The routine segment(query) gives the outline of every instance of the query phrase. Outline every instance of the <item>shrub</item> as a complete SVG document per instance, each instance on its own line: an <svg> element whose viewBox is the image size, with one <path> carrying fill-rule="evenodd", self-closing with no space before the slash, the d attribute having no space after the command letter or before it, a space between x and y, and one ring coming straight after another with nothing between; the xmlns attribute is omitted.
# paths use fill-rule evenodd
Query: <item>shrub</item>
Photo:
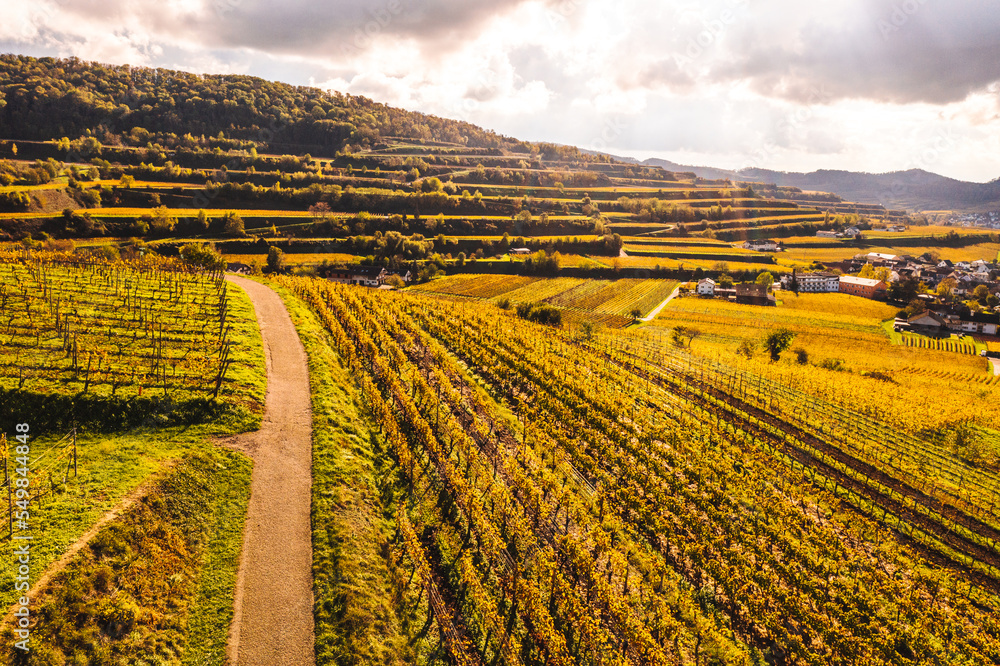
<svg viewBox="0 0 1000 666"><path fill-rule="evenodd" d="M518 303L516 310L517 314L522 318L537 323L557 327L562 326L562 312L556 307L548 304L540 303L536 304L524 303Z"/></svg>
<svg viewBox="0 0 1000 666"><path fill-rule="evenodd" d="M266 270L270 273L277 273L282 272L286 269L287 263L285 258L285 254L279 247L270 247L268 251L267 264Z"/></svg>

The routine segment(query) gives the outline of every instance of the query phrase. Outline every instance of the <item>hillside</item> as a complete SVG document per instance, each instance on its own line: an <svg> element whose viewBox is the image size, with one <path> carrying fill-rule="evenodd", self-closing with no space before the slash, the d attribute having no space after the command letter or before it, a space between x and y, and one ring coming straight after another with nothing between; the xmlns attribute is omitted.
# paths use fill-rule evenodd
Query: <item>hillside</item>
<svg viewBox="0 0 1000 666"><path fill-rule="evenodd" d="M456 143L485 149L527 148L521 143L465 123L396 109L362 97L327 93L316 88L298 87L242 75L198 75L177 71L84 62L74 59L33 58L7 54L0 57L0 138L41 140L64 136L75 138L91 132L104 143L144 146L151 141L193 144L192 136L203 135L214 138L223 133L228 141L217 142L224 149L243 140L294 153L332 154L346 146L368 147L389 136Z"/></svg>
<svg viewBox="0 0 1000 666"><path fill-rule="evenodd" d="M963 211L982 211L1000 209L1000 179L985 183L965 182L917 169L879 174L860 173L836 170L821 170L809 173L784 172L755 168L732 171L710 167L688 166L653 158L643 163L671 170L693 173L702 178L767 183L785 187L796 187L803 190L834 193L847 200L871 204L880 204L888 208L906 210L911 212L948 210Z"/></svg>

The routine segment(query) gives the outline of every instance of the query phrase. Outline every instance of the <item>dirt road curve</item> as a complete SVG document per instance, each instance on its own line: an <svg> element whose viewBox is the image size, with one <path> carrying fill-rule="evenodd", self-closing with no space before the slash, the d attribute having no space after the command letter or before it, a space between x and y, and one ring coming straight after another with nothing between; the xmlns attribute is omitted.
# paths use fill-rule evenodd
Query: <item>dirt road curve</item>
<svg viewBox="0 0 1000 666"><path fill-rule="evenodd" d="M239 666L310 665L315 663L310 512L311 500L311 408L307 356L283 302L273 290L250 280L230 276L226 279L245 290L253 302L263 338L267 361L268 387L262 430L230 439L226 444L247 452L254 460L249 504L227 652L230 662Z"/></svg>
<svg viewBox="0 0 1000 666"><path fill-rule="evenodd" d="M992 365L994 374L1000 376L1000 359L992 359L988 359Z"/></svg>

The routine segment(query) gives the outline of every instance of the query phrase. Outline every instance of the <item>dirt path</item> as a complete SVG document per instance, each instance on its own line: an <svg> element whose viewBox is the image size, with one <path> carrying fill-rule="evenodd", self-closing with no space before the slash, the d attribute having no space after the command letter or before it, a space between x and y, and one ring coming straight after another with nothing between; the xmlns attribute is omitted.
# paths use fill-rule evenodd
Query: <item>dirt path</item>
<svg viewBox="0 0 1000 666"><path fill-rule="evenodd" d="M268 387L263 425L260 431L229 439L227 445L247 452L254 460L251 490L227 652L230 663L238 665L310 665L315 663L312 579L311 525L311 406L307 356L284 304L274 291L252 280L229 276L228 280L246 291L254 305L263 340L267 365Z"/></svg>
<svg viewBox="0 0 1000 666"><path fill-rule="evenodd" d="M28 595L32 599L37 599L56 575L62 572L79 552L94 538L103 527L125 513L135 504L142 499L161 481L163 477L179 461L175 459L167 462L153 475L129 493L114 507L106 512L63 553L58 559L47 566L45 570L32 586ZM11 607L2 621L3 625L8 625L14 617L13 613L20 605L16 605Z"/></svg>
<svg viewBox="0 0 1000 666"><path fill-rule="evenodd" d="M666 300L659 305L646 317L638 320L644 322L649 322L655 319L672 300L678 296L680 288L678 285Z"/></svg>
<svg viewBox="0 0 1000 666"><path fill-rule="evenodd" d="M999 376L1000 376L1000 359L996 359L990 358L989 361L992 365L993 369L993 374Z"/></svg>

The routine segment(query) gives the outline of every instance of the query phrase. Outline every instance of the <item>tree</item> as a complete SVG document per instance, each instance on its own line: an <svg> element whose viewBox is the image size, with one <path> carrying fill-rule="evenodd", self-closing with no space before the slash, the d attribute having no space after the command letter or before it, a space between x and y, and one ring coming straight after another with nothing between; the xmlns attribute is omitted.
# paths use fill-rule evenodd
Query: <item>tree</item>
<svg viewBox="0 0 1000 666"><path fill-rule="evenodd" d="M757 349L757 343L749 339L744 339L738 347L736 351L737 355L742 356L748 359L752 359L756 353Z"/></svg>
<svg viewBox="0 0 1000 666"><path fill-rule="evenodd" d="M891 300L897 302L904 302L908 303L914 300L917 296L919 287L919 283L916 279L909 277L890 284L887 291L887 297Z"/></svg>
<svg viewBox="0 0 1000 666"><path fill-rule="evenodd" d="M224 230L227 235L237 237L242 237L246 235L243 219L236 213L231 211L224 216Z"/></svg>
<svg viewBox="0 0 1000 666"><path fill-rule="evenodd" d="M732 288L734 283L733 278L727 274L722 274L719 279L719 286L723 288L728 289Z"/></svg>
<svg viewBox="0 0 1000 666"><path fill-rule="evenodd" d="M765 344L772 362L777 362L780 358L781 353L788 349L795 337L795 333L783 328L773 332L766 337Z"/></svg>
<svg viewBox="0 0 1000 666"><path fill-rule="evenodd" d="M757 276L756 280L756 284L765 287L769 292L774 283L774 277L769 271L764 271Z"/></svg>
<svg viewBox="0 0 1000 666"><path fill-rule="evenodd" d="M276 273L283 272L286 267L285 253L280 248L271 246L268 251L267 264L267 272L272 273Z"/></svg>
<svg viewBox="0 0 1000 666"><path fill-rule="evenodd" d="M421 183L421 191L425 193L443 192L443 185L440 179L436 177L432 177L423 180Z"/></svg>
<svg viewBox="0 0 1000 666"><path fill-rule="evenodd" d="M171 215L168 209L164 206L159 206L153 210L152 218L149 222L149 228L156 233L167 234L173 232L177 223L177 219Z"/></svg>
<svg viewBox="0 0 1000 666"><path fill-rule="evenodd" d="M633 321L639 321L642 316L642 311L638 308L633 308L630 313Z"/></svg>
<svg viewBox="0 0 1000 666"><path fill-rule="evenodd" d="M194 266L199 266L208 269L217 269L223 267L225 263L222 257L212 245L207 245L196 243L190 243L183 246L179 252L184 262Z"/></svg>
<svg viewBox="0 0 1000 666"><path fill-rule="evenodd" d="M701 331L698 329L692 327L682 326L677 326L672 333L672 340L676 347L690 347L694 339L700 335Z"/></svg>
<svg viewBox="0 0 1000 666"><path fill-rule="evenodd" d="M985 285L978 285L974 290L972 295L980 304L985 305L987 304L987 301L991 294L989 288Z"/></svg>
<svg viewBox="0 0 1000 666"><path fill-rule="evenodd" d="M958 282L952 278L947 278L938 285L937 291L937 295L942 301L949 302L953 299L953 292Z"/></svg>

